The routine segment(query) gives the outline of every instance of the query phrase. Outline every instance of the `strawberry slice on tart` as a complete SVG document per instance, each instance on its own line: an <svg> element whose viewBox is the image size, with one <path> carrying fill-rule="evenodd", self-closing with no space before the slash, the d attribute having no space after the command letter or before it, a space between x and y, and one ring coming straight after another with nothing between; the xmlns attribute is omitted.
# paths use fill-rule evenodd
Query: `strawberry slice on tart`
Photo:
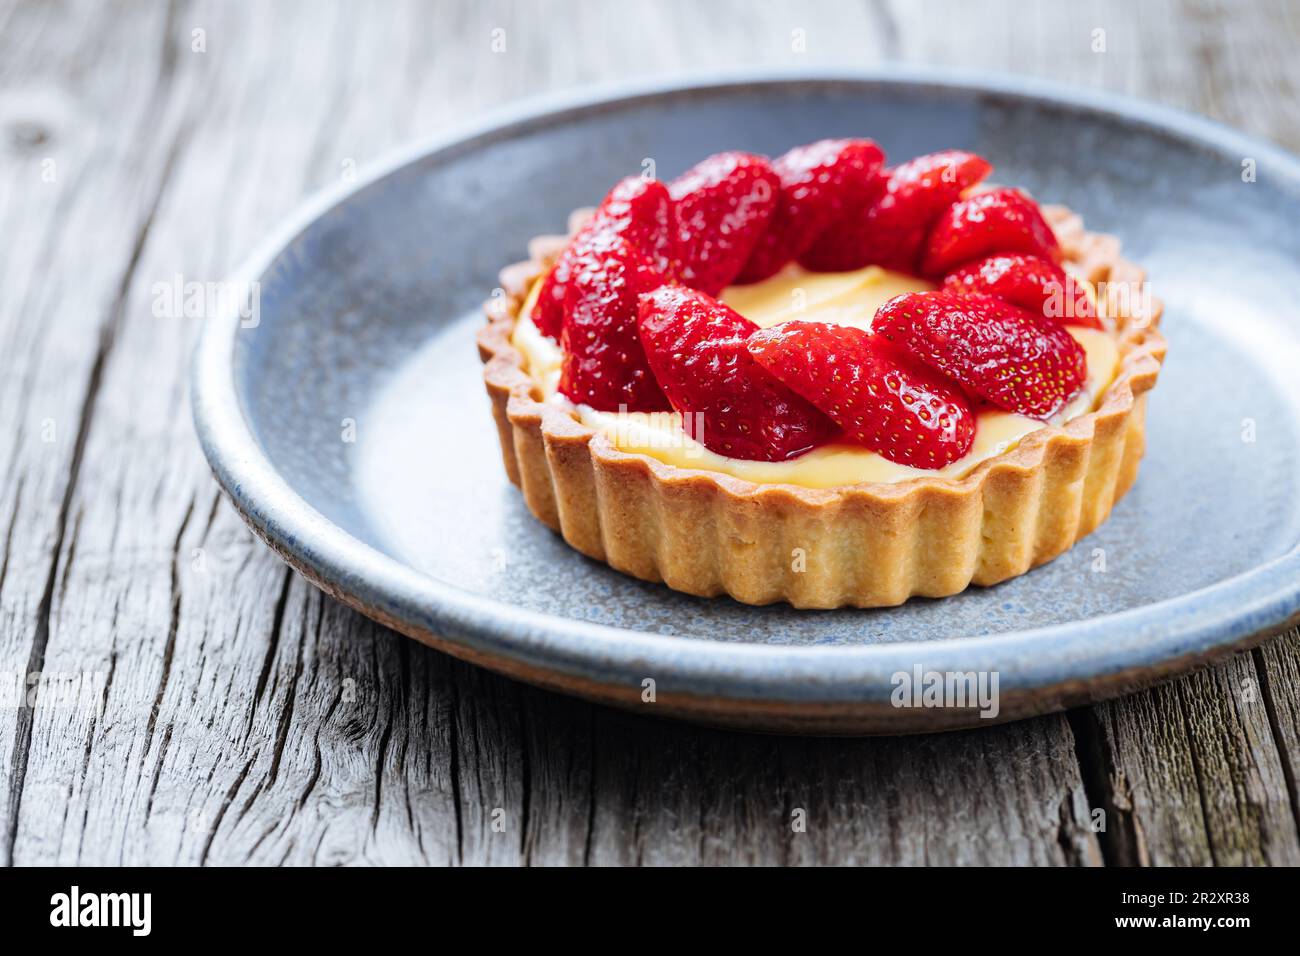
<svg viewBox="0 0 1300 956"><path fill-rule="evenodd" d="M911 353L914 357L1002 409L1044 421L1057 413L1084 385L1087 373L1086 355L1079 344L1061 324L983 293L962 294L943 290L898 295L879 308L872 324L873 332Z"/></svg>
<svg viewBox="0 0 1300 956"><path fill-rule="evenodd" d="M760 365L835 421L851 439L891 461L923 469L941 468L967 455L973 442L976 424L970 402L957 386L878 337L860 328L816 322L791 321L756 332L747 342L748 351Z"/></svg>
<svg viewBox="0 0 1300 956"><path fill-rule="evenodd" d="M638 334L638 296L662 285L665 280L661 270L625 236L598 230L570 246L574 250L567 278L561 337L563 356L558 390L572 401L598 410L663 411L670 407L650 368Z"/></svg>
<svg viewBox="0 0 1300 956"><path fill-rule="evenodd" d="M685 285L715 296L736 279L765 231L776 208L782 180L765 157L749 153L733 151L710 156L672 181L668 188L673 201L673 240L676 258L676 276Z"/></svg>
<svg viewBox="0 0 1300 956"><path fill-rule="evenodd" d="M700 415L701 428L693 436L711 451L733 458L763 461L783 461L797 456L830 439L839 430L828 417L765 370L749 353L745 342L759 329L757 325L703 292L670 283L640 297L639 328L649 364L673 407L685 416Z"/></svg>
<svg viewBox="0 0 1300 956"><path fill-rule="evenodd" d="M851 214L826 229L800 258L800 263L810 270L824 272L849 271L873 264L906 272L917 272L919 258L933 223L969 189L984 180L992 170L991 164L976 154L958 150L948 150L922 156L884 171L879 196L858 214Z"/></svg>
<svg viewBox="0 0 1300 956"><path fill-rule="evenodd" d="M671 225L672 203L667 186L657 180L636 176L623 179L607 194L591 218L573 238L545 277L532 314L533 322L543 334L558 341L562 328L567 291L575 259L592 240L601 236L623 236L665 274L671 271L674 255Z"/></svg>
<svg viewBox="0 0 1300 956"><path fill-rule="evenodd" d="M1023 253L1059 263L1061 254L1056 236L1034 200L1018 189L998 188L979 193L952 205L936 221L926 242L921 271L927 275L941 275L961 265L994 253Z"/></svg>
<svg viewBox="0 0 1300 956"><path fill-rule="evenodd" d="M988 294L1012 304L1062 323L1104 329L1092 300L1083 284L1079 283L1059 266L1045 258L1019 253L999 253L950 271L943 281L943 289L958 293L980 292Z"/></svg>
<svg viewBox="0 0 1300 956"><path fill-rule="evenodd" d="M737 279L744 283L758 282L774 274L807 250L825 229L852 212L859 212L875 198L882 185L879 173L884 161L884 154L878 145L869 139L827 139L792 149L773 161L772 166L780 179L780 193L770 221Z"/></svg>

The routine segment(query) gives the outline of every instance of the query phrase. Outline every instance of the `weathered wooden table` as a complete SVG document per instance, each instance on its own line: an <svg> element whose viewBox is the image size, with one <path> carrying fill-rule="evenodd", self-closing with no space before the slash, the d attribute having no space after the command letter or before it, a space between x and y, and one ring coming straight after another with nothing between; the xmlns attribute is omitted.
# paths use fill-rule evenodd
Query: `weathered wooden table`
<svg viewBox="0 0 1300 956"><path fill-rule="evenodd" d="M1 861L17 863L980 863L1300 863L1300 635L1292 633L1193 676L1109 704L977 732L910 739L823 740L746 737L622 714L525 687L451 660L373 624L310 588L254 540L218 493L191 433L186 366L199 320L154 315L161 284L219 279L300 198L393 146L528 93L610 79L750 64L863 65L893 58L1023 72L1161 99L1300 149L1300 11L1295 3L700 3L696 2L430 3L57 3L0 1L0 673L45 673L47 697L0 711ZM75 674L88 674L81 703L57 692ZM806 810L806 833L789 826L794 809Z"/></svg>

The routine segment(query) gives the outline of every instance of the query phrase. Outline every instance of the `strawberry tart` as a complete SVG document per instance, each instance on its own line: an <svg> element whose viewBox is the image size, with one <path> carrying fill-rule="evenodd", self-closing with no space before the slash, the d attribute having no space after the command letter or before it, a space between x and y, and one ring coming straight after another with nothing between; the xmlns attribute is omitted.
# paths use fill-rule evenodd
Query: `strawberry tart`
<svg viewBox="0 0 1300 956"><path fill-rule="evenodd" d="M943 151L890 166L872 140L843 138L798 147L774 159L737 151L710 156L669 183L637 176L616 183L597 208L573 214L568 236L535 238L528 261L506 268L478 341L507 473L534 515L579 551L623 572L691 594L817 608L885 606L1002 582L1062 553L1100 524L1134 481L1144 448L1145 398L1157 378L1165 347L1142 271L1122 257L1115 237L1086 232L1079 218L1063 207L1041 207L1022 189L986 185L992 166L973 152Z"/></svg>

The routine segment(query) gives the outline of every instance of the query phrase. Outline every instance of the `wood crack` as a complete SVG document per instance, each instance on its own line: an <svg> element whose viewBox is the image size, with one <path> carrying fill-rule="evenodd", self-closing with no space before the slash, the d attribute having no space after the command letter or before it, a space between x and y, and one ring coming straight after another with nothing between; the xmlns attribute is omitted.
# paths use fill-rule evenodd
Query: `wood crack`
<svg viewBox="0 0 1300 956"><path fill-rule="evenodd" d="M1286 737L1282 730L1275 693L1269 677L1269 671L1261 648L1257 647L1250 652L1255 671L1260 685L1272 739L1279 756L1279 760L1286 785L1292 813L1298 830L1300 830L1300 794L1293 765L1286 757L1289 751L1286 745Z"/></svg>
<svg viewBox="0 0 1300 956"><path fill-rule="evenodd" d="M1102 809L1105 829L1096 835L1104 866L1133 866L1142 863L1142 853L1133 815L1124 808L1128 801L1121 802L1114 790L1115 778L1107 756L1107 748L1097 706L1069 710L1066 715L1073 739L1078 770L1088 805L1089 818L1096 809Z"/></svg>
<svg viewBox="0 0 1300 956"><path fill-rule="evenodd" d="M385 723L381 734L376 758L371 827L372 833L377 833L380 814L382 804L383 780L388 750L391 741L394 719L391 715ZM399 692L400 698L405 698L406 694L403 685ZM406 655L406 644L404 641L401 648L402 656ZM395 704L393 709L398 711L399 705Z"/></svg>
<svg viewBox="0 0 1300 956"><path fill-rule="evenodd" d="M528 865L530 849L528 841L531 792L531 769L529 749L527 710L528 703L523 685L518 683L515 687L519 718L520 747L521 759L521 821L520 852L524 865Z"/></svg>
<svg viewBox="0 0 1300 956"><path fill-rule="evenodd" d="M158 756L155 761L154 770L151 776L149 789L146 802L146 816L151 815L155 796L160 783L163 765L172 740L173 728L170 724L165 729Z"/></svg>
<svg viewBox="0 0 1300 956"><path fill-rule="evenodd" d="M208 513L204 528L199 539L199 546L205 545L213 527L219 508L222 498L222 494L219 489L213 496L213 501Z"/></svg>
<svg viewBox="0 0 1300 956"><path fill-rule="evenodd" d="M3 548L3 554L0 558L0 593L2 593L4 584L8 573L14 530L17 523L22 500L23 486L23 480L21 476L17 481L15 488L14 504L6 531Z"/></svg>
<svg viewBox="0 0 1300 956"><path fill-rule="evenodd" d="M270 678L270 672L277 656L285 612L292 580L292 569L284 567L281 590L273 614L272 627L267 647L249 711L245 738L252 739L257 708L263 697Z"/></svg>
<svg viewBox="0 0 1300 956"><path fill-rule="evenodd" d="M243 768L227 791L213 823L206 836L198 861L199 866L205 866L220 825L227 811L250 772L252 767L256 760L256 754L248 759Z"/></svg>
<svg viewBox="0 0 1300 956"><path fill-rule="evenodd" d="M459 696L456 672L458 668L455 663L449 663L448 668L448 679L450 706L448 711L449 721L449 775L451 780L455 825L457 864L464 864L464 830L462 806L462 787L460 775L460 737L458 724L459 718Z"/></svg>
<svg viewBox="0 0 1300 956"><path fill-rule="evenodd" d="M314 738L314 763L306 783L295 801L295 806L298 811L305 808L307 800L319 781L323 770L323 758L320 745L320 736L322 728L328 726L342 700L344 690L340 689L333 701L316 728Z"/></svg>
<svg viewBox="0 0 1300 956"><path fill-rule="evenodd" d="M179 628L181 609L181 592L179 580L179 555L182 539L193 513L194 503L191 499L179 527L173 543L170 576L170 610L168 631L163 651L161 673L146 728L145 743L141 756L143 760L152 747L152 742L170 675Z"/></svg>
<svg viewBox="0 0 1300 956"><path fill-rule="evenodd" d="M298 645L298 651L294 658L294 669L285 696L285 705L277 723L277 732L271 765L268 772L268 781L272 785L277 781L284 751L287 744L289 731L296 711L296 701L298 681L303 668L302 654L307 628L307 617L310 607L310 602L303 602L303 636ZM285 568L286 582L282 598L287 598L294 574L291 569ZM281 625L277 623L274 643L279 644ZM283 615L281 608L281 620Z"/></svg>
<svg viewBox="0 0 1300 956"><path fill-rule="evenodd" d="M589 717L589 777L587 821L582 860L584 867L590 865L594 840L597 800L597 739L595 707L587 705Z"/></svg>

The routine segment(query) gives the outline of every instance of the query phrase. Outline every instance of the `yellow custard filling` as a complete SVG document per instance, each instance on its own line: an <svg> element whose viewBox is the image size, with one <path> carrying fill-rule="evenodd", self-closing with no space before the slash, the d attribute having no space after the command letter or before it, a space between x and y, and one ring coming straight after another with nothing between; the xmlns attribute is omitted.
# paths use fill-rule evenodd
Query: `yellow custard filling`
<svg viewBox="0 0 1300 956"><path fill-rule="evenodd" d="M627 413L598 411L583 405L573 406L557 389L563 353L555 342L540 333L530 318L541 283L536 281L525 302L511 340L525 357L529 373L542 387L547 400L572 407L584 423L603 432L621 451L643 453L677 467L720 472L759 483L787 483L817 488L864 482L895 482L924 476L961 477L985 460L1010 449L1026 435L1044 426L1043 422L1008 412L988 410L979 412L974 443L967 455L942 469L928 470L895 463L861 446L844 442L829 443L788 461L772 462L733 459L711 452L689 436L678 413ZM791 266L771 278L752 285L730 287L721 294L721 300L763 328L796 319L869 327L878 307L897 294L934 289L933 283L873 266L846 273L813 273ZM1111 334L1086 327L1066 327L1086 352L1088 375L1083 390L1050 421L1058 425L1093 410L1100 395L1115 377L1119 362L1118 348Z"/></svg>

